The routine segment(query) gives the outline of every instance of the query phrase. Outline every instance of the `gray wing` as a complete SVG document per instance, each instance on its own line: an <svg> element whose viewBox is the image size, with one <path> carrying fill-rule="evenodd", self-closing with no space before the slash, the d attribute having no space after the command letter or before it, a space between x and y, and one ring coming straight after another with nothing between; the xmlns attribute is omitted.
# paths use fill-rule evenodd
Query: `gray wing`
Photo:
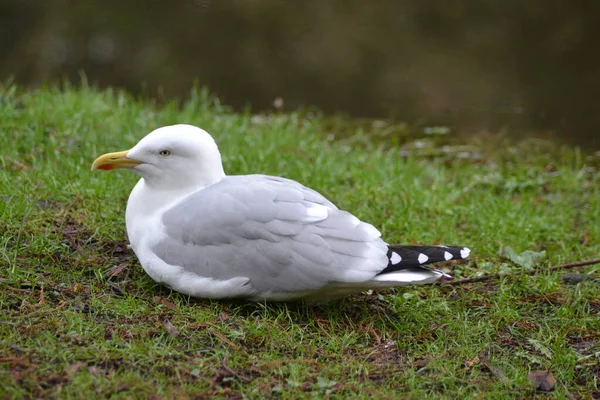
<svg viewBox="0 0 600 400"><path fill-rule="evenodd" d="M260 292L285 292L317 289L331 282L363 282L371 279L388 265L387 246L379 237L379 232L372 226L362 222L349 213L341 210L317 192L288 179L259 175L228 177L187 197L163 215L165 238L153 247L155 254L169 264L177 265L200 276L223 280L240 277L248 277L253 288Z"/></svg>

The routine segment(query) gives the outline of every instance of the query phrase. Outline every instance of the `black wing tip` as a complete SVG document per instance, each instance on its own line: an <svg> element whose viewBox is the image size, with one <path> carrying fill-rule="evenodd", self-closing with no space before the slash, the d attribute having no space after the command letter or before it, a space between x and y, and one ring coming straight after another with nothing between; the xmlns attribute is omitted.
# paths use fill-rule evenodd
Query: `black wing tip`
<svg viewBox="0 0 600 400"><path fill-rule="evenodd" d="M407 245L405 246L388 246L388 257L389 261L388 265L380 274L388 273L408 268L418 268L431 269L425 265L439 262L464 259L468 258L471 252L470 248L463 246L446 246L442 245L434 246L421 246ZM445 275L442 271L438 271Z"/></svg>

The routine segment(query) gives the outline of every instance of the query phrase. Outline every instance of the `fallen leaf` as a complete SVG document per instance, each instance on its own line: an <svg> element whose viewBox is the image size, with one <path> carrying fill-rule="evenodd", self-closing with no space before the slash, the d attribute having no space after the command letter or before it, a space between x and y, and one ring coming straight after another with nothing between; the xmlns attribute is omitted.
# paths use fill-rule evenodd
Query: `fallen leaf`
<svg viewBox="0 0 600 400"><path fill-rule="evenodd" d="M586 227L583 231L582 237L580 241L581 245L585 247L586 246L588 245L590 238L589 231Z"/></svg>
<svg viewBox="0 0 600 400"><path fill-rule="evenodd" d="M538 252L527 250L518 255L515 250L508 246L505 246L501 251L501 256L509 260L513 263L527 270L531 270L541 259L545 257L546 253L545 251Z"/></svg>
<svg viewBox="0 0 600 400"><path fill-rule="evenodd" d="M181 311L179 309L174 303L164 297L156 296L155 295L154 300L160 303L166 307L176 312L177 312Z"/></svg>
<svg viewBox="0 0 600 400"><path fill-rule="evenodd" d="M534 370L527 376L528 380L534 384L536 390L540 392L549 392L553 391L556 383L556 379L553 376L549 371Z"/></svg>
<svg viewBox="0 0 600 400"><path fill-rule="evenodd" d="M0 363L11 363L11 365L15 366L20 365L25 366L29 365L28 361L24 359L21 357L0 357Z"/></svg>
<svg viewBox="0 0 600 400"><path fill-rule="evenodd" d="M40 295L38 301L38 305L42 305L46 303L45 296L44 287L43 283L41 286Z"/></svg>
<svg viewBox="0 0 600 400"><path fill-rule="evenodd" d="M64 371L68 377L70 377L75 373L79 371L84 364L85 363L77 362L68 365L64 367Z"/></svg>
<svg viewBox="0 0 600 400"><path fill-rule="evenodd" d="M536 327L536 326L534 323L526 321L516 321L515 320L514 325L520 328L532 329Z"/></svg>
<svg viewBox="0 0 600 400"><path fill-rule="evenodd" d="M478 358L481 362L496 378L505 383L506 383L510 382L505 372L497 366L493 364L490 360L486 355L482 353L478 357Z"/></svg>
<svg viewBox="0 0 600 400"><path fill-rule="evenodd" d="M335 387L335 386L339 384L335 381L331 381L323 377L319 376L316 383L316 387L321 390L328 389Z"/></svg>
<svg viewBox="0 0 600 400"><path fill-rule="evenodd" d="M468 369L470 368L475 364L479 362L480 362L480 360L478 356L477 356L471 360L464 363L464 367Z"/></svg>
<svg viewBox="0 0 600 400"><path fill-rule="evenodd" d="M12 169L28 170L30 168L18 160L15 159L6 155L2 155L0 158L3 158L10 166L10 164L14 165Z"/></svg>
<svg viewBox="0 0 600 400"><path fill-rule="evenodd" d="M106 371L104 369L94 366L88 366L88 370L89 374L94 375L106 375Z"/></svg>
<svg viewBox="0 0 600 400"><path fill-rule="evenodd" d="M126 268L128 264L124 262L107 269L109 270L105 273L105 277L114 277L120 275Z"/></svg>
<svg viewBox="0 0 600 400"><path fill-rule="evenodd" d="M175 337L179 336L180 334L180 332L173 326L169 320L165 319L163 322L163 325L168 333Z"/></svg>
<svg viewBox="0 0 600 400"><path fill-rule="evenodd" d="M107 282L108 285L114 293L118 295L122 295L125 293L122 287L118 285L114 284L110 282Z"/></svg>

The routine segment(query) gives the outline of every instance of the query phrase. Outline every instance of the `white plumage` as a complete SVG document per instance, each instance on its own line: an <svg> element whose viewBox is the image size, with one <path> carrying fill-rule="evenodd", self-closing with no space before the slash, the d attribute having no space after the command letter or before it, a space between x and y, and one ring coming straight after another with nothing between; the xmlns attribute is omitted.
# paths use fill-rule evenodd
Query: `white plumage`
<svg viewBox="0 0 600 400"><path fill-rule="evenodd" d="M362 290L433 282L443 276L443 272L423 266L427 263L468 257L470 249L462 247L434 246L388 246L380 237L379 230L342 210L318 193L292 180L262 175L225 176L219 151L212 137L201 129L188 125L162 127L150 133L129 151L103 155L94 162L92 169L128 168L139 174L141 178L129 197L126 214L127 231L131 245L143 268L153 279L189 296L209 298L241 297L256 300L289 300L303 298L317 300L337 297Z"/></svg>

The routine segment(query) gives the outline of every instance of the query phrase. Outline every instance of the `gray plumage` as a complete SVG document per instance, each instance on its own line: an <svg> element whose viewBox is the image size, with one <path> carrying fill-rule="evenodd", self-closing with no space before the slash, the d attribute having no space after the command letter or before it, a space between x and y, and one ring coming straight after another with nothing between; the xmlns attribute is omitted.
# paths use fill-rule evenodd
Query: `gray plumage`
<svg viewBox="0 0 600 400"><path fill-rule="evenodd" d="M331 282L366 282L388 266L387 246L379 237L379 232L372 226L341 210L317 192L288 179L259 175L230 176L187 197L165 213L162 219L167 237L152 248L155 254L169 264L179 266L198 275L224 280L242 276L250 278L249 284L258 292L291 292L316 290Z"/></svg>
<svg viewBox="0 0 600 400"><path fill-rule="evenodd" d="M320 194L292 180L262 175L226 176L216 142L205 130L189 125L175 125L155 129L130 150L104 154L94 161L92 169L110 170L120 168L131 170L142 176L129 196L126 213L127 231L131 246L144 269L152 279L190 296L208 298L244 297L253 300L329 299L364 290L434 282L446 274L441 271L429 268L426 264L469 257L470 249L457 246L389 246L381 240L378 230L347 212L340 210Z"/></svg>

